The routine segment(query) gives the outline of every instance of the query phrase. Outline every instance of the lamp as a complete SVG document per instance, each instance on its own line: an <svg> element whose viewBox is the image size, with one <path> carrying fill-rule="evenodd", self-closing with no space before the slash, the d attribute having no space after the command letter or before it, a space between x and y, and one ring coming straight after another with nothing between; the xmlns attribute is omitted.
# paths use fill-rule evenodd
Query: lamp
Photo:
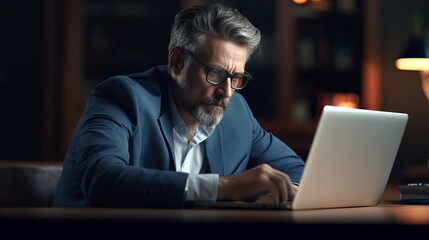
<svg viewBox="0 0 429 240"><path fill-rule="evenodd" d="M427 99L429 100L429 45L427 40L423 38L415 37L409 41L404 50L400 56L396 61L396 68L403 70L420 71L421 82L423 91Z"/></svg>

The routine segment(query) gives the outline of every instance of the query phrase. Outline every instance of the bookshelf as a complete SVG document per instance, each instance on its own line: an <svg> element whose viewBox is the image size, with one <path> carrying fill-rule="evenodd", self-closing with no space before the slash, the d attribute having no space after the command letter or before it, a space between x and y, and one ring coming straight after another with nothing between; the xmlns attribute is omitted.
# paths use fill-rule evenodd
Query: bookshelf
<svg viewBox="0 0 429 240"><path fill-rule="evenodd" d="M141 71L155 64L165 64L167 60L167 49L172 22L175 15L181 8L200 2L220 3L237 8L262 31L261 50L252 57L246 67L255 79L241 93L245 96L261 125L285 142L305 158L310 146L317 124L321 104L335 101L334 94L339 93L341 98L362 104L364 99L362 84L363 43L362 10L364 5L372 1L346 0L325 0L299 5L290 0L250 0L246 1L232 0L205 0L149 1L124 0L119 2L111 0L67 0L63 8L68 34L71 38L55 38L54 42L70 47L64 57L67 61L61 62L56 61L60 66L53 64L52 69L66 69L59 77L65 85L71 84L73 88L65 87L61 90L65 92L63 102L78 102L71 105L67 104L60 111L61 118L68 121L59 125L61 139L58 156L63 157L74 127L89 91L99 82L112 75ZM53 131L45 142L52 142L57 138ZM76 25L76 19L82 22Z"/></svg>
<svg viewBox="0 0 429 240"><path fill-rule="evenodd" d="M246 67L255 79L246 88L240 91L245 97L262 126L280 138L298 152L302 157L306 158L317 124L318 119L322 106L326 104L360 104L361 95L362 41L362 1L352 0L335 0L309 1L305 4L299 5L292 1L276 0L259 1L219 0L170 1L167 9L162 2L128 0L119 2L115 1L85 0L85 37L84 78L87 91L100 81L111 75L140 71L156 64L165 64L167 55L166 48L168 44L170 28L174 17L180 8L201 2L220 3L236 8L262 31L261 48L250 60Z"/></svg>
<svg viewBox="0 0 429 240"><path fill-rule="evenodd" d="M181 1L168 1L168 8L165 1L142 1L130 0L118 1L110 0L106 1L94 0L86 0L84 5L85 19L85 36L84 40L85 50L84 63L85 67L84 78L88 86L88 90L92 89L95 85L106 78L114 75L138 72L151 67L156 64L165 64L168 55L167 48L169 42L171 26L175 15L179 10L181 6Z"/></svg>
<svg viewBox="0 0 429 240"><path fill-rule="evenodd" d="M360 107L361 92L362 46L362 1L350 0L313 1L306 5L294 5L293 12L296 19L296 50L295 54L297 62L294 99L292 105L291 120L296 121L312 121L317 120L324 105L328 104L355 107Z"/></svg>

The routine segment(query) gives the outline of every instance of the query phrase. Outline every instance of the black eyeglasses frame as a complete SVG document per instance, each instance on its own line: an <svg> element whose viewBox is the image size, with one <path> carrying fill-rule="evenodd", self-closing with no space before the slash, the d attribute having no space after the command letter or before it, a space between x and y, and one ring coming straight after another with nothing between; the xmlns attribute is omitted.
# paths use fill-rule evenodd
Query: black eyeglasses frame
<svg viewBox="0 0 429 240"><path fill-rule="evenodd" d="M213 85L219 85L226 81L229 77L231 80L231 88L235 89L236 90L240 90L244 88L253 78L248 72L244 71L244 73L236 73L232 74L227 71L224 69L220 68L212 67L208 65L196 56L193 52L186 49L182 47L177 47L182 51L190 56L199 63L206 68L207 71L206 76L206 81ZM213 71L222 72L225 76L222 81L218 82L214 82L209 80L209 73ZM243 83L241 87L234 86L234 81L238 82L236 80L241 78L243 81Z"/></svg>

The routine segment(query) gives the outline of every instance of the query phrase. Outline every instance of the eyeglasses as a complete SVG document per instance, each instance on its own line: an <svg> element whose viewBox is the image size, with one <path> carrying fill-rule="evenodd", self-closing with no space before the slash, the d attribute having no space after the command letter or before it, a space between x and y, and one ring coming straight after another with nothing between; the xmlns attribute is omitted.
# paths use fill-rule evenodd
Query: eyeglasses
<svg viewBox="0 0 429 240"><path fill-rule="evenodd" d="M223 83L226 79L230 78L231 80L231 87L234 89L238 90L243 89L252 78L250 74L246 72L242 73L237 73L231 74L227 71L223 69L219 68L210 67L196 56L195 54L188 50L180 47L181 50L188 54L198 62L206 68L207 72L206 77L206 81L214 85L219 85Z"/></svg>

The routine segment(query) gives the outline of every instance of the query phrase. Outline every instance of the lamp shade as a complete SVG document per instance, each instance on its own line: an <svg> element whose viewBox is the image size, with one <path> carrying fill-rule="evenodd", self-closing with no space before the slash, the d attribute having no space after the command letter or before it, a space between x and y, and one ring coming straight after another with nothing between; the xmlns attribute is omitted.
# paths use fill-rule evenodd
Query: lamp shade
<svg viewBox="0 0 429 240"><path fill-rule="evenodd" d="M413 37L415 38L411 38L404 49L404 50L401 54L400 58L429 58L429 46L427 41L423 38L417 37Z"/></svg>
<svg viewBox="0 0 429 240"><path fill-rule="evenodd" d="M423 38L418 38L416 37L409 40L403 51L400 56L396 61L396 67L399 69L404 70L425 71L429 71L429 45L428 41Z"/></svg>

